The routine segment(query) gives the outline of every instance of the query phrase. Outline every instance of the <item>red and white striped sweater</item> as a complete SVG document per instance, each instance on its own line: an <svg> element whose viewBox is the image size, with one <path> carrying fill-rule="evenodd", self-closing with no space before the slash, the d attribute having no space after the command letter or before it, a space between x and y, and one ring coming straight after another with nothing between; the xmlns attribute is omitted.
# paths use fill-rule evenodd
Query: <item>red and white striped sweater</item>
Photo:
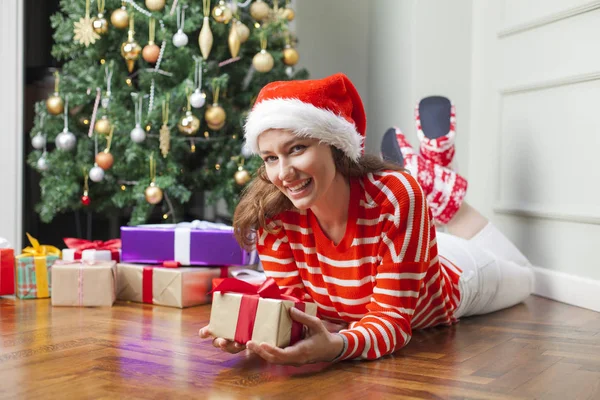
<svg viewBox="0 0 600 400"><path fill-rule="evenodd" d="M406 345L412 336L412 329L456 322L453 315L459 300L458 280L461 270L443 258L438 257L435 230L425 196L417 181L406 172L386 171L352 179L348 221L344 237L337 247L324 235L312 211L286 211L269 221L270 227L278 229L274 235L261 228L258 233L257 249L267 276L274 278L281 288L302 287L317 305L320 317L332 321L344 321L349 324L348 329L340 331L348 339L348 347L341 359L375 359L390 354Z"/></svg>

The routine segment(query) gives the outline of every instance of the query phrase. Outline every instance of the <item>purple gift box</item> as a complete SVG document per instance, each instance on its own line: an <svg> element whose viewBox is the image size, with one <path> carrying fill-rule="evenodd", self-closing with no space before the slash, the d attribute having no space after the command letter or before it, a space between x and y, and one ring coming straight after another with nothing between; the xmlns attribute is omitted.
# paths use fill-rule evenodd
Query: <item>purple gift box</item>
<svg viewBox="0 0 600 400"><path fill-rule="evenodd" d="M247 252L241 248L235 239L232 228L221 224L215 224L202 221L196 221L189 223L129 226L121 227L122 254L121 262L159 264L176 261L182 265L214 266L245 265L253 263L253 254Z"/></svg>

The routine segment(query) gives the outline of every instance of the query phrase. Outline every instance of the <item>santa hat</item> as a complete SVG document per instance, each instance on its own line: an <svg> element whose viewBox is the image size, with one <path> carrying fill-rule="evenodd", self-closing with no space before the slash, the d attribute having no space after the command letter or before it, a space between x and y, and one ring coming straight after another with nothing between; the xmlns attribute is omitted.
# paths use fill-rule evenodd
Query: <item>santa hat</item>
<svg viewBox="0 0 600 400"><path fill-rule="evenodd" d="M355 161L362 155L366 128L366 114L359 93L346 75L339 73L319 80L303 80L271 82L261 90L245 124L245 138L247 148L254 153L258 153L258 136L268 129L288 129L299 136L317 139L341 150L350 158Z"/></svg>

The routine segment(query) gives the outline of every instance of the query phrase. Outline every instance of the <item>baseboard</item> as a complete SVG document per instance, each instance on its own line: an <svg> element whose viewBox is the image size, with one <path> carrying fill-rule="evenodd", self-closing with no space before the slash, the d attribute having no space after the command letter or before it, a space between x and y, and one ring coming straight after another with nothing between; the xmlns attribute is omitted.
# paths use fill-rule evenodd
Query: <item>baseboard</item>
<svg viewBox="0 0 600 400"><path fill-rule="evenodd" d="M535 277L534 294L571 305L600 312L600 280L596 280L550 270L538 267L533 267Z"/></svg>

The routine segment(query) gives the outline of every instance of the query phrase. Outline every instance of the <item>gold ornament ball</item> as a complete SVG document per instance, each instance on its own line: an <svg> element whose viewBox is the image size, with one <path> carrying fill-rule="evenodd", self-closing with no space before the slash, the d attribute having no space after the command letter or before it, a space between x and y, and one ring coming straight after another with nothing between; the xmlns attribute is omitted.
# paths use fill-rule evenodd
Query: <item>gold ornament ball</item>
<svg viewBox="0 0 600 400"><path fill-rule="evenodd" d="M94 129L98 134L106 135L110 134L111 126L110 122L106 116L103 116L103 117L95 122Z"/></svg>
<svg viewBox="0 0 600 400"><path fill-rule="evenodd" d="M106 170L110 169L114 162L114 158L111 153L102 151L104 152L100 152L96 155L95 160L96 164L102 169L106 171Z"/></svg>
<svg viewBox="0 0 600 400"><path fill-rule="evenodd" d="M62 98L56 93L55 93L47 99L46 104L48 112L53 115L60 115L64 110L64 102Z"/></svg>
<svg viewBox="0 0 600 400"><path fill-rule="evenodd" d="M149 11L159 11L163 9L165 5L165 0L145 0L145 4Z"/></svg>
<svg viewBox="0 0 600 400"><path fill-rule="evenodd" d="M245 24L238 20L237 22L236 20L236 30L239 37L241 43L243 43L248 40L250 34L250 30L249 29Z"/></svg>
<svg viewBox="0 0 600 400"><path fill-rule="evenodd" d="M217 22L227 24L232 19L232 14L231 9L227 6L223 0L222 0L212 9L212 16Z"/></svg>
<svg viewBox="0 0 600 400"><path fill-rule="evenodd" d="M251 180L251 176L249 172L241 167L235 172L234 177L234 179L237 184L241 186L245 185L246 184Z"/></svg>
<svg viewBox="0 0 600 400"><path fill-rule="evenodd" d="M122 43L121 50L121 55L125 58L128 70L131 74L134 68L135 62L139 57L142 50L141 46L134 40L129 41Z"/></svg>
<svg viewBox="0 0 600 400"><path fill-rule="evenodd" d="M271 10L268 4L261 0L257 0L257 1L252 3L250 7L250 13L253 18L258 21L262 21L268 18Z"/></svg>
<svg viewBox="0 0 600 400"><path fill-rule="evenodd" d="M124 7L122 7L112 12L111 17L111 22L114 27L118 29L124 29L128 27L129 25L129 17L127 11Z"/></svg>
<svg viewBox="0 0 600 400"><path fill-rule="evenodd" d="M265 73L271 71L274 66L274 60L271 54L265 50L261 50L261 52L257 53L254 57L252 63L254 67L258 72Z"/></svg>
<svg viewBox="0 0 600 400"><path fill-rule="evenodd" d="M215 130L219 129L223 127L226 119L226 112L219 104L214 104L206 108L205 119L210 128Z"/></svg>
<svg viewBox="0 0 600 400"><path fill-rule="evenodd" d="M199 130L200 126L200 120L194 115L193 115L191 111L187 111L184 117L181 118L177 126L179 131L184 134L189 135L193 135Z"/></svg>
<svg viewBox="0 0 600 400"><path fill-rule="evenodd" d="M108 29L108 22L104 17L103 13L99 13L97 17L95 17L92 21L92 26L95 32L101 35L107 33Z"/></svg>
<svg viewBox="0 0 600 400"><path fill-rule="evenodd" d="M145 189L145 197L147 202L153 205L160 203L163 197L163 193L161 189L153 182Z"/></svg>
<svg viewBox="0 0 600 400"><path fill-rule="evenodd" d="M292 8L288 7L286 7L281 15L289 21L293 21L295 17L295 12Z"/></svg>
<svg viewBox="0 0 600 400"><path fill-rule="evenodd" d="M149 43L143 48L142 52L142 56L145 61L152 64L156 63L158 59L160 51L160 47L154 43Z"/></svg>
<svg viewBox="0 0 600 400"><path fill-rule="evenodd" d="M283 52L283 61L285 65L291 66L296 65L299 60L299 55L296 49L292 47L288 46L287 45Z"/></svg>

